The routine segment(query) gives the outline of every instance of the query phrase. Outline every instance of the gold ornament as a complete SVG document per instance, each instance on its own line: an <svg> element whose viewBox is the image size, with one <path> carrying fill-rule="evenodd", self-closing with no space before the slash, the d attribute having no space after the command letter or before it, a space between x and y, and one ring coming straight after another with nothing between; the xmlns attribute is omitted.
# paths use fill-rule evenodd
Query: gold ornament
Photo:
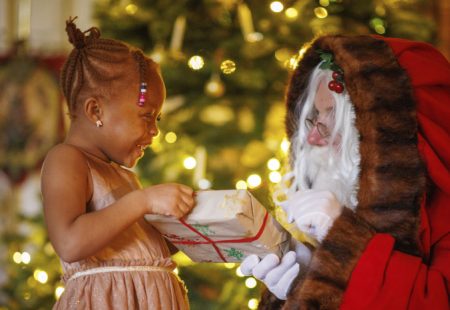
<svg viewBox="0 0 450 310"><path fill-rule="evenodd" d="M218 74L213 74L210 79L205 86L205 93L212 97L221 97L225 92L225 86L223 82L221 80Z"/></svg>
<svg viewBox="0 0 450 310"><path fill-rule="evenodd" d="M220 104L213 104L206 107L201 111L199 116L201 120L205 123L210 124L216 126L221 126L231 121L235 118L234 112L228 105Z"/></svg>
<svg viewBox="0 0 450 310"><path fill-rule="evenodd" d="M223 61L220 66L220 68L224 74L229 74L233 73L236 69L236 65L234 61L228 59L228 60Z"/></svg>

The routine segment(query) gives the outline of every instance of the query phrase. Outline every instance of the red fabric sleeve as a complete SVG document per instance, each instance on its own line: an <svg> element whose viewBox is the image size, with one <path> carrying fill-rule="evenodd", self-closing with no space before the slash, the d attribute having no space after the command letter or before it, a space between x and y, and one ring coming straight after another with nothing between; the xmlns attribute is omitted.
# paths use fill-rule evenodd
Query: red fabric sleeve
<svg viewBox="0 0 450 310"><path fill-rule="evenodd" d="M353 272L341 305L341 309L421 309L449 309L450 279L450 205L448 196L440 192L429 204L425 214L425 209L422 210L421 236L422 244L425 248L423 252L425 259L413 256L394 250L394 238L388 234L376 234L368 244ZM431 243L426 241L431 239Z"/></svg>
<svg viewBox="0 0 450 310"><path fill-rule="evenodd" d="M377 234L371 241L352 274L352 276L341 305L341 309L396 309L449 309L450 267L450 234L441 240L435 249L435 255L440 256L429 266L425 265L420 258L393 250L394 240L389 234Z"/></svg>

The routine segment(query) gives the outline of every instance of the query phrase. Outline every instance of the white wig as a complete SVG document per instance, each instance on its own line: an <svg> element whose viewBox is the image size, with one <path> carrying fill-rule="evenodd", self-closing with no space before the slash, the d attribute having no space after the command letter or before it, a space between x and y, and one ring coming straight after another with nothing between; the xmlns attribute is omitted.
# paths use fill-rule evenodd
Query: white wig
<svg viewBox="0 0 450 310"><path fill-rule="evenodd" d="M290 187L286 192L287 196L296 191L307 189L326 189L327 186L320 185L312 174L317 174L317 171L311 171L312 167L311 161L314 156L308 156L313 148L320 149L321 152L326 151L329 156L325 156L327 162L323 162L319 165L325 166L332 174L326 176L328 184L333 184L329 190L333 191L339 201L347 207L355 209L357 202L356 198L360 156L359 151L359 135L354 124L355 116L353 105L346 90L340 94L330 91L335 102L333 111L334 125L330 130L331 134L327 147L315 147L307 143L308 130L305 125L305 119L315 117L314 101L319 84L323 79L327 83L332 80L332 71L319 68L320 62L312 72L309 78L308 85L296 103L295 117L298 121L297 130L293 135L291 141L291 161L292 171L289 175L293 178Z"/></svg>

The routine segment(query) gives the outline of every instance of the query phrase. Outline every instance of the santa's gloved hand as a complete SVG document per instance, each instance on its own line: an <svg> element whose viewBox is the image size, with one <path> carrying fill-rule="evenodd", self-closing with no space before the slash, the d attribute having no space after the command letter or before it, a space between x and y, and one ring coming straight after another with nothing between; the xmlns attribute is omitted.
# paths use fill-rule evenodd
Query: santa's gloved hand
<svg viewBox="0 0 450 310"><path fill-rule="evenodd" d="M315 238L320 242L324 239L335 219L341 214L343 207L338 201L333 193L329 191L307 190L296 192L290 199L280 204L287 214L287 219L289 223L295 222L299 229Z"/></svg>
<svg viewBox="0 0 450 310"><path fill-rule="evenodd" d="M257 255L251 255L244 259L240 266L241 272L245 275L251 275L263 282L270 291L279 299L286 300L294 280L297 276L300 270L299 264L296 260L296 254L294 251L290 251L283 256L280 263L279 257L274 254L269 254L261 260Z"/></svg>

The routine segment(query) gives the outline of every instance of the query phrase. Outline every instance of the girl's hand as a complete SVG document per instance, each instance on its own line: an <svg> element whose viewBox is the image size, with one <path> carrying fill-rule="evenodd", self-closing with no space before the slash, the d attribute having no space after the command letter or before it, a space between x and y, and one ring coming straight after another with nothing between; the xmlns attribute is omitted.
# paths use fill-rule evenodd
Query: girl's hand
<svg viewBox="0 0 450 310"><path fill-rule="evenodd" d="M281 207L286 211L288 218L288 222L291 223L294 221L299 229L309 234L320 242L324 239L335 219L341 214L343 207L337 200L334 194L329 191L307 190L296 192L290 199L285 202L281 203Z"/></svg>
<svg viewBox="0 0 450 310"><path fill-rule="evenodd" d="M145 201L145 208L144 212L150 214L157 214L176 217L174 218L180 218L189 213L195 204L194 197L194 192L190 187L180 184L170 183L172 184L161 184L145 188L140 191L144 194L143 200Z"/></svg>

